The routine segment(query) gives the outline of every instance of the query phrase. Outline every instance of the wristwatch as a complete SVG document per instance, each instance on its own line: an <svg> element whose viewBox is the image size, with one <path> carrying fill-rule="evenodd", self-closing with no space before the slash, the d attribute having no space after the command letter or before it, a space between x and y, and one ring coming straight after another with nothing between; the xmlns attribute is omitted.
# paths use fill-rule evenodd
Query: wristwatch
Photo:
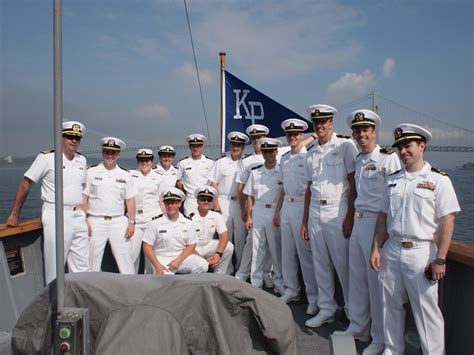
<svg viewBox="0 0 474 355"><path fill-rule="evenodd" d="M438 265L446 265L446 259L442 258L437 258L439 257L435 258L434 262Z"/></svg>
<svg viewBox="0 0 474 355"><path fill-rule="evenodd" d="M136 223L136 221L134 220L129 220L129 224L135 225Z"/></svg>
<svg viewBox="0 0 474 355"><path fill-rule="evenodd" d="M218 257L222 257L223 255L223 253L219 251L214 252L218 255L220 256Z"/></svg>

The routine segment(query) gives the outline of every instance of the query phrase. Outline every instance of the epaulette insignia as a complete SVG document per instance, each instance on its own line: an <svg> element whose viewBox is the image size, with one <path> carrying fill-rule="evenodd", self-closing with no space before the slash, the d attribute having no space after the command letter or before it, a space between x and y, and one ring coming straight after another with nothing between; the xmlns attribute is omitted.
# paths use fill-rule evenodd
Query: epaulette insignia
<svg viewBox="0 0 474 355"><path fill-rule="evenodd" d="M253 154L247 154L243 157L246 158L252 155Z"/></svg>
<svg viewBox="0 0 474 355"><path fill-rule="evenodd" d="M445 172L439 169L433 167L432 166L431 171L435 172L444 176L448 176L448 173Z"/></svg>
<svg viewBox="0 0 474 355"><path fill-rule="evenodd" d="M76 154L81 155L82 157L83 154L77 151L76 150Z"/></svg>
<svg viewBox="0 0 474 355"><path fill-rule="evenodd" d="M259 165L258 165L251 168L251 170L254 170L259 168L263 166L263 164Z"/></svg>
<svg viewBox="0 0 474 355"><path fill-rule="evenodd" d="M164 214L160 214L151 218L153 219L151 220L155 220L162 217L163 215Z"/></svg>
<svg viewBox="0 0 474 355"><path fill-rule="evenodd" d="M54 152L54 148L53 150L45 150L41 151L42 154L46 154L53 153Z"/></svg>
<svg viewBox="0 0 474 355"><path fill-rule="evenodd" d="M292 150L285 152L282 156L282 157L290 153L291 151Z"/></svg>
<svg viewBox="0 0 474 355"><path fill-rule="evenodd" d="M185 157L181 159L179 160L181 161L187 159L189 157Z"/></svg>
<svg viewBox="0 0 474 355"><path fill-rule="evenodd" d="M390 149L388 149L382 148L381 150L380 148L380 153L389 155L394 153L394 150Z"/></svg>
<svg viewBox="0 0 474 355"><path fill-rule="evenodd" d="M93 164L95 165L91 165L87 167L88 169L94 167L98 166L98 164Z"/></svg>
<svg viewBox="0 0 474 355"><path fill-rule="evenodd" d="M339 138L349 139L352 138L350 136L340 135L339 134L335 136Z"/></svg>
<svg viewBox="0 0 474 355"><path fill-rule="evenodd" d="M190 220L192 220L192 217L196 214L193 212L189 213L191 214L185 215L184 216L184 217Z"/></svg>
<svg viewBox="0 0 474 355"><path fill-rule="evenodd" d="M357 154L356 157L358 157L362 155L362 152L361 152Z"/></svg>
<svg viewBox="0 0 474 355"><path fill-rule="evenodd" d="M118 165L119 168L125 171L129 172L129 170Z"/></svg>
<svg viewBox="0 0 474 355"><path fill-rule="evenodd" d="M389 175L390 176L394 175L400 172L401 170L402 169L398 170Z"/></svg>
<svg viewBox="0 0 474 355"><path fill-rule="evenodd" d="M151 168L153 169L157 169L157 166L155 165Z"/></svg>
<svg viewBox="0 0 474 355"><path fill-rule="evenodd" d="M314 143L312 144L307 147L307 151L311 150L315 145Z"/></svg>

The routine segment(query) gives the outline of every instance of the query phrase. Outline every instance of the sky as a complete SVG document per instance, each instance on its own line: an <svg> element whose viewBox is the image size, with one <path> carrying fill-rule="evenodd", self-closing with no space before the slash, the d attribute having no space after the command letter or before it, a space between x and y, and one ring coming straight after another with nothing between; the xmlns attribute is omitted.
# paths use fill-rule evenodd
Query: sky
<svg viewBox="0 0 474 355"><path fill-rule="evenodd" d="M361 97L374 90L385 97L417 111L474 131L473 107L474 47L474 6L472 0L399 0L322 1L296 0L287 1L263 0L187 0L187 4L206 110L211 143L219 143L220 82L219 51L226 51L226 68L238 77L301 115L310 104L324 103L338 107ZM200 96L183 0L63 0L63 117L80 121L88 127L82 148L98 148L100 138L109 135L122 138L128 145L184 144L187 134L207 132ZM53 35L52 0L0 0L0 156L30 156L53 146Z"/></svg>

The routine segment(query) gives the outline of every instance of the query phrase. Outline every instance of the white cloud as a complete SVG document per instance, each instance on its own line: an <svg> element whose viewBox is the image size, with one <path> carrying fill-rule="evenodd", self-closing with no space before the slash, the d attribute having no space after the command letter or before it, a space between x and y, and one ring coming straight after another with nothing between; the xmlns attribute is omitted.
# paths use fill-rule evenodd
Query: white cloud
<svg viewBox="0 0 474 355"><path fill-rule="evenodd" d="M376 87L376 79L374 74L370 70L366 69L361 74L353 73L346 73L336 81L330 84L327 90L328 98L328 102L341 103L351 101L367 94Z"/></svg>
<svg viewBox="0 0 474 355"><path fill-rule="evenodd" d="M386 77L391 77L393 74L395 70L396 61L392 58L386 58L383 65L383 76Z"/></svg>
<svg viewBox="0 0 474 355"><path fill-rule="evenodd" d="M161 52L155 40L151 38L138 38L136 39L130 40L128 44L130 49L134 52L138 54L147 58L154 59L160 59L162 56Z"/></svg>
<svg viewBox="0 0 474 355"><path fill-rule="evenodd" d="M134 111L135 115L136 115L140 118L149 119L168 120L171 116L168 108L164 105L157 103L152 104L148 104L137 107Z"/></svg>
<svg viewBox="0 0 474 355"><path fill-rule="evenodd" d="M188 82L190 81L194 83L197 81L196 71L194 65L190 63L186 63L179 68L178 68L177 72L179 76L183 79ZM211 71L207 69L203 69L199 68L199 75L202 87L208 86L214 84L215 81Z"/></svg>

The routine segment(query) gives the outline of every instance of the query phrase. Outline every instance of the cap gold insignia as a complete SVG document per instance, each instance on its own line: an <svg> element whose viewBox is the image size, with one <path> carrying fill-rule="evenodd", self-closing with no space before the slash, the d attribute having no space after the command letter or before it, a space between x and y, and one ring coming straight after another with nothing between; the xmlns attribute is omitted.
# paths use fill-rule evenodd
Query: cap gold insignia
<svg viewBox="0 0 474 355"><path fill-rule="evenodd" d="M290 128L294 128L294 126L295 126L293 122L291 122L289 126Z"/></svg>
<svg viewBox="0 0 474 355"><path fill-rule="evenodd" d="M315 116L319 116L320 112L317 108L314 113Z"/></svg>
<svg viewBox="0 0 474 355"><path fill-rule="evenodd" d="M396 140L402 137L403 131L401 128L397 128L394 132L394 137Z"/></svg>
<svg viewBox="0 0 474 355"><path fill-rule="evenodd" d="M73 131L78 132L82 131L81 130L79 125L78 124L74 124L72 127Z"/></svg>
<svg viewBox="0 0 474 355"><path fill-rule="evenodd" d="M253 130L249 133L253 134L257 133L257 129L256 128L252 129Z"/></svg>
<svg viewBox="0 0 474 355"><path fill-rule="evenodd" d="M206 188L204 192L206 193L209 193L209 190L207 189Z"/></svg>
<svg viewBox="0 0 474 355"><path fill-rule="evenodd" d="M115 141L113 140L109 140L107 144L108 144L109 147L113 147L115 145Z"/></svg>
<svg viewBox="0 0 474 355"><path fill-rule="evenodd" d="M171 191L168 191L166 195L168 197L172 196L171 195Z"/></svg>
<svg viewBox="0 0 474 355"><path fill-rule="evenodd" d="M365 117L364 113L360 112L356 113L355 117L355 121L362 121Z"/></svg>

